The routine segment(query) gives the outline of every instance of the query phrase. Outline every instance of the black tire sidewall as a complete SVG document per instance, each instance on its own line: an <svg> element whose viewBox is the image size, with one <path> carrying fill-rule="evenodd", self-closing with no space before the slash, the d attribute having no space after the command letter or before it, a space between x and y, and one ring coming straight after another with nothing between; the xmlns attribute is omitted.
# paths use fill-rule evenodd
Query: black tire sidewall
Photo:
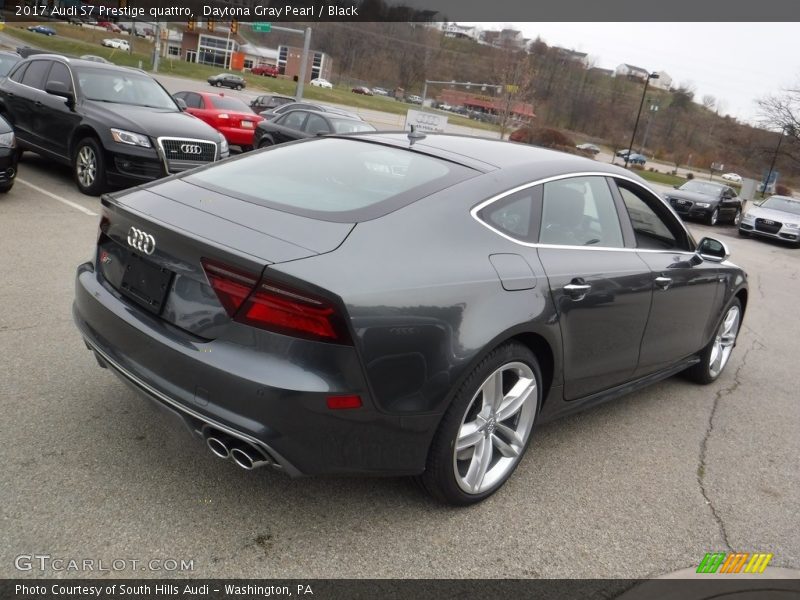
<svg viewBox="0 0 800 600"><path fill-rule="evenodd" d="M442 420L430 448L426 470L419 478L422 485L432 496L445 503L464 506L479 502L490 496L500 489L513 474L521 462L533 436L539 411L542 403L542 379L541 370L534 354L527 347L515 342L510 342L500 346L485 356L460 386ZM488 490L480 494L468 494L459 487L453 469L453 455L455 441L466 411L479 387L491 373L502 366L512 362L523 362L531 368L536 379L537 386L536 411L530 435L516 463L506 477Z"/></svg>

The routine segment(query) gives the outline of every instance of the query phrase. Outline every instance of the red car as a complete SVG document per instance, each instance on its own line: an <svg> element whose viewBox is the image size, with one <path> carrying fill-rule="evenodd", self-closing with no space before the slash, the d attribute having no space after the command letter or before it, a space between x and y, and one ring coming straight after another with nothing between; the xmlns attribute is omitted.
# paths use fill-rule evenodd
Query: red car
<svg viewBox="0 0 800 600"><path fill-rule="evenodd" d="M251 73L255 75L267 76L275 78L279 75L279 71L276 66L268 65L264 65L251 68Z"/></svg>
<svg viewBox="0 0 800 600"><path fill-rule="evenodd" d="M255 113L241 100L232 96L227 96L222 93L182 91L174 94L174 98L185 103L187 112L201 119L222 133L230 145L240 146L243 152L252 149L255 129L257 124L264 119Z"/></svg>

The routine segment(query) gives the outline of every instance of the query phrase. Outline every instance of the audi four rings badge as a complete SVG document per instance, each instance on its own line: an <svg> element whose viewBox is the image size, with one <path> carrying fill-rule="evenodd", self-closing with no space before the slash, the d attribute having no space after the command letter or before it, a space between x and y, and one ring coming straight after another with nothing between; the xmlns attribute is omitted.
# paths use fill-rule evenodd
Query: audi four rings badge
<svg viewBox="0 0 800 600"><path fill-rule="evenodd" d="M181 152L188 154L192 154L197 155L202 153L202 149L200 145L194 144L182 144L180 147Z"/></svg>
<svg viewBox="0 0 800 600"><path fill-rule="evenodd" d="M154 236L134 227L130 227L127 237L127 241L128 245L135 249L148 255L152 255L155 250L156 244Z"/></svg>

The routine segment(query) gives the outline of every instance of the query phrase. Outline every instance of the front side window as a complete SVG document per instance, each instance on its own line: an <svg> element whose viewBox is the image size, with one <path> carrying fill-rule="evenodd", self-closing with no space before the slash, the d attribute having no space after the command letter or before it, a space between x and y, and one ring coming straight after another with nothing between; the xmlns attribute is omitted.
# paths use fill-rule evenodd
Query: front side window
<svg viewBox="0 0 800 600"><path fill-rule="evenodd" d="M308 119L305 125L305 131L311 135L315 135L319 133L330 133L331 131L325 119L318 115L314 114L309 114Z"/></svg>
<svg viewBox="0 0 800 600"><path fill-rule="evenodd" d="M598 176L588 176L562 179L544 184L543 197L543 206L539 242L545 244L576 246L620 248L624 246L622 232L612 193L605 178Z"/></svg>
<svg viewBox="0 0 800 600"><path fill-rule="evenodd" d="M685 231L676 221L666 206L658 199L622 180L617 180L618 187L629 216L634 231L637 248L645 249L668 250L689 250L690 241Z"/></svg>
<svg viewBox="0 0 800 600"><path fill-rule="evenodd" d="M305 111L292 111L286 115L280 120L279 124L290 129L301 130L307 114Z"/></svg>
<svg viewBox="0 0 800 600"><path fill-rule="evenodd" d="M65 86L66 90L71 92L73 91L72 78L68 68L63 64L59 62L54 62L48 76L48 82L52 81L61 83Z"/></svg>

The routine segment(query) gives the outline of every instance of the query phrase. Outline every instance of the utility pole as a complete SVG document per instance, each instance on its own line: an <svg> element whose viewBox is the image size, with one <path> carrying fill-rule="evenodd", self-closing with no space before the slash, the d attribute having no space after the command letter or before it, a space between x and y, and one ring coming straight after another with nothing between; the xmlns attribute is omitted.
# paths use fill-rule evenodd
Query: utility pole
<svg viewBox="0 0 800 600"><path fill-rule="evenodd" d="M649 74L645 80L644 88L638 112L629 146L625 159L625 168L627 168L632 150L639 121L646 94L647 89L650 79L659 79L659 74L654 72Z"/></svg>
<svg viewBox="0 0 800 600"><path fill-rule="evenodd" d="M304 33L304 40L303 51L296 90L296 97L297 101L302 100L309 53L310 49L311 29L310 27L306 27Z"/></svg>
<svg viewBox="0 0 800 600"><path fill-rule="evenodd" d="M646 127L644 137L639 153L644 154L649 133L651 124L656 114L659 109L659 104L651 100L648 101L650 114Z"/></svg>
<svg viewBox="0 0 800 600"><path fill-rule="evenodd" d="M160 39L161 37L160 22L156 20L155 28L155 32L153 52L153 73L157 73L158 71L160 55Z"/></svg>

